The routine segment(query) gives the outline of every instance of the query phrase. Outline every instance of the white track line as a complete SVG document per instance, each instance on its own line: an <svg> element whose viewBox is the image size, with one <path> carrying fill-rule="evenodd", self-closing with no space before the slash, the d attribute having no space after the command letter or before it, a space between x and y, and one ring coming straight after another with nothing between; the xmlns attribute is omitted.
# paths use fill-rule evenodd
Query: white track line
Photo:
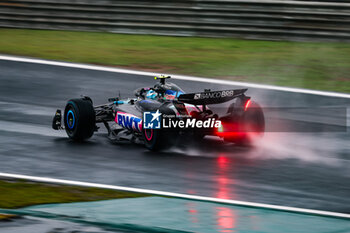
<svg viewBox="0 0 350 233"><path fill-rule="evenodd" d="M193 81L219 84L228 85L241 86L255 88L273 90L300 93L317 95L333 97L346 98L350 98L350 94L342 93L321 91L297 88L284 87L269 85L240 82L225 80L207 78L190 76L178 75L170 75L175 79ZM150 76L154 76L159 75L159 73L140 71L124 69L93 65L74 63L63 62L53 61L38 59L19 57L4 55L0 55L0 60L4 60L22 62L50 65L58 66L75 68L93 70L101 71L122 73L138 75Z"/></svg>
<svg viewBox="0 0 350 233"><path fill-rule="evenodd" d="M260 208L299 213L305 214L309 214L322 216L342 218L350 219L350 214L339 213L333 212L316 210L299 208L282 206L265 204L250 202L223 199L208 197L176 193L161 191L145 189L119 186L102 184L86 182L75 181L43 177L30 176L17 174L5 173L0 173L0 177L1 177L30 180L31 181L51 183L60 184L80 186L89 187L100 188L141 193L156 195L194 200L199 201L215 202L216 203L236 205L248 207Z"/></svg>

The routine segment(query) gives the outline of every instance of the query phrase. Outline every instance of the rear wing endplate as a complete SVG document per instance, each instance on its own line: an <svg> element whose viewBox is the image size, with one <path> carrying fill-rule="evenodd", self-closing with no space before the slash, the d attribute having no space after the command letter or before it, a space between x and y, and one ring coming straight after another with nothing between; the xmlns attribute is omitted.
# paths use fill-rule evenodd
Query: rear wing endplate
<svg viewBox="0 0 350 233"><path fill-rule="evenodd" d="M185 103L196 105L201 105L218 104L226 102L244 94L247 90L248 89L236 89L234 90L213 91L206 92L194 93L182 94L178 97L178 101Z"/></svg>

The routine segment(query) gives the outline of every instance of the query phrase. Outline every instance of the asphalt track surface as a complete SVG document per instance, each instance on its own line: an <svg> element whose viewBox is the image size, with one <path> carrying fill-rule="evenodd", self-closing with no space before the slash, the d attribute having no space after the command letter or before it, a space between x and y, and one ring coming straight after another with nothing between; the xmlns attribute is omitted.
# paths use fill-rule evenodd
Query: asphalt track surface
<svg viewBox="0 0 350 233"><path fill-rule="evenodd" d="M129 143L117 144L109 142L103 129L86 143L75 143L66 138L65 133L51 130L52 116L57 108L64 108L66 101L84 94L90 96L96 104L106 103L107 98L116 96L119 90L122 97L132 97L132 91L141 86L152 86L155 81L153 77L53 66L0 60L0 171L4 172L92 182L214 197L347 213L350 213L350 184L350 133L344 126L344 121L338 112L329 110L330 106L344 109L350 106L350 99L250 88L248 94L258 101L263 107L300 107L314 110L304 112L279 111L275 112L266 111L267 128L270 132L253 148L244 148L225 143L215 138L207 138L201 143L189 142L168 151L156 153L147 151L143 146ZM181 80L172 80L187 92L198 91L208 88L214 90L236 88L232 86ZM328 122L320 127L313 122L321 120ZM324 106L326 110L313 109Z"/></svg>

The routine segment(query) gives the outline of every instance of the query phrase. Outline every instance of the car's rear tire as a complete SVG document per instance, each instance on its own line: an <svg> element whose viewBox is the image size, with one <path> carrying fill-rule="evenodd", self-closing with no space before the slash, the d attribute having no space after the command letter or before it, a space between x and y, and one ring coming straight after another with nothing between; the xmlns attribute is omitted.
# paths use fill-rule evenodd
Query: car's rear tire
<svg viewBox="0 0 350 233"><path fill-rule="evenodd" d="M175 130L154 129L143 129L143 137L144 143L146 148L152 151L158 151L168 149L174 145L175 144L176 144L177 135L175 131Z"/></svg>
<svg viewBox="0 0 350 233"><path fill-rule="evenodd" d="M259 104L252 101L247 109L243 113L240 117L232 116L231 122L228 123L237 124L237 132L223 138L226 141L232 142L237 145L244 146L249 146L253 145L255 141L263 136L265 129L265 120L263 111Z"/></svg>
<svg viewBox="0 0 350 233"><path fill-rule="evenodd" d="M153 151L158 151L168 149L176 144L178 139L178 130L174 129L166 129L162 128L160 129L143 129L142 131L142 135L144 142L145 147L150 150ZM159 108L159 111L163 114L167 115L171 115L175 117L176 115L173 109L170 108L166 105L164 105Z"/></svg>
<svg viewBox="0 0 350 233"><path fill-rule="evenodd" d="M70 138L75 141L83 141L89 138L93 135L96 126L95 119L95 112L91 102L87 100L83 99L72 99L67 102L64 113L64 123L66 132L69 137Z"/></svg>

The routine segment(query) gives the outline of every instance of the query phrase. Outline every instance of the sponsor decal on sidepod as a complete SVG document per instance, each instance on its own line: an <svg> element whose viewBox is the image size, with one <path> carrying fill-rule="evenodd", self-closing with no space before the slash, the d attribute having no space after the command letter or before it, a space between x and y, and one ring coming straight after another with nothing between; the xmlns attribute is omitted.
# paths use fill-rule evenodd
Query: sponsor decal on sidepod
<svg viewBox="0 0 350 233"><path fill-rule="evenodd" d="M116 116L115 118L115 122L119 125L125 128L130 129L136 130L140 132L141 132L142 128L142 119L139 118L134 115L127 113L118 111Z"/></svg>

